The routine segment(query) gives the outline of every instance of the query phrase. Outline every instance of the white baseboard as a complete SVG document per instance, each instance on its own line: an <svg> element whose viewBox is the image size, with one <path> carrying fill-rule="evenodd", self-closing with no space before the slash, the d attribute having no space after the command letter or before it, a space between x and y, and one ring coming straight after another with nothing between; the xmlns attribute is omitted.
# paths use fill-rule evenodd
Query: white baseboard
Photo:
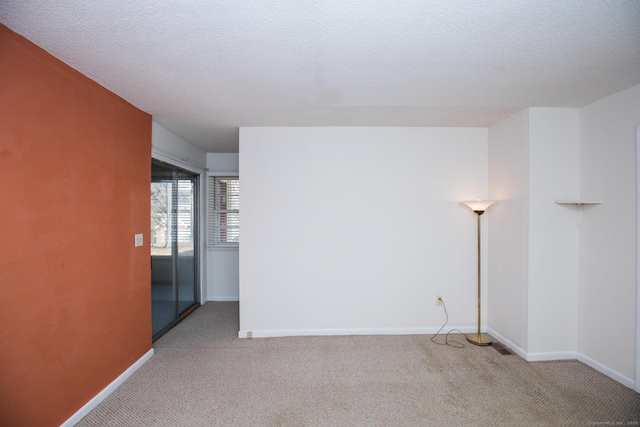
<svg viewBox="0 0 640 427"><path fill-rule="evenodd" d="M94 397L61 425L61 427L71 427L76 424L100 403L105 399L138 369L152 357L154 353L153 347L112 382Z"/></svg>
<svg viewBox="0 0 640 427"><path fill-rule="evenodd" d="M495 331L490 328L489 327L487 333L498 341L503 344L523 359L527 360L527 353L521 348L510 340Z"/></svg>
<svg viewBox="0 0 640 427"><path fill-rule="evenodd" d="M253 338L290 337L297 336L338 336L361 335L427 335L436 334L440 328L438 327L432 327L428 328L369 328L347 329L300 329L258 330L241 330L237 333L239 338L248 338L250 331ZM472 327L453 327L444 329L440 334L445 334L452 329L456 329L466 333L472 333L477 330Z"/></svg>
<svg viewBox="0 0 640 427"><path fill-rule="evenodd" d="M634 389L635 384L634 380L623 375L605 366L591 358L580 353L577 353L577 360L582 362L605 375L611 378L632 389Z"/></svg>
<svg viewBox="0 0 640 427"><path fill-rule="evenodd" d="M635 385L635 381L607 367L585 355L575 351L546 352L542 353L528 353L495 331L489 329L488 333L497 340L505 345L528 362L559 360L577 360L589 366L603 374L628 387L634 389Z"/></svg>
<svg viewBox="0 0 640 427"><path fill-rule="evenodd" d="M549 352L527 353L526 360L530 362L544 361L563 360L578 360L578 353L574 351L561 351L557 352Z"/></svg>
<svg viewBox="0 0 640 427"><path fill-rule="evenodd" d="M239 300L239 296L214 296L208 298L207 301L216 302L230 302L228 301L234 302L238 302Z"/></svg>
<svg viewBox="0 0 640 427"><path fill-rule="evenodd" d="M491 336L528 362L559 360L573 360L577 359L577 352L573 351L544 352L534 353L528 353L511 341L505 337L490 328L489 328L488 332Z"/></svg>

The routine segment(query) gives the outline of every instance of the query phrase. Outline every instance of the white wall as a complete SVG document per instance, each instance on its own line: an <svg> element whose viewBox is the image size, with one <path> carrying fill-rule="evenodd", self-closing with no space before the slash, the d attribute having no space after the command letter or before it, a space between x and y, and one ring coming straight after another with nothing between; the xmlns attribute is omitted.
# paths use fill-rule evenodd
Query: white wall
<svg viewBox="0 0 640 427"><path fill-rule="evenodd" d="M238 174L239 170L239 153L206 153L206 164L210 175L227 176L234 176Z"/></svg>
<svg viewBox="0 0 640 427"><path fill-rule="evenodd" d="M239 297L239 259L237 247L223 247L219 248L209 248L207 253L208 265L207 293L209 301L238 301ZM238 153L207 153L206 157L208 172L208 176L234 176L238 175L239 169Z"/></svg>
<svg viewBox="0 0 640 427"><path fill-rule="evenodd" d="M152 143L153 149L171 159L172 162L189 170L193 169L199 171L206 167L206 155L204 151L181 138L157 123L152 122Z"/></svg>
<svg viewBox="0 0 640 427"><path fill-rule="evenodd" d="M476 216L459 201L487 197L487 129L475 128L240 128L240 167L242 191L242 242L240 246L240 337L251 331L254 336L315 334L435 332L444 322L444 312L436 304L436 296L443 295L450 315L449 326L474 330L476 323Z"/></svg>
<svg viewBox="0 0 640 427"><path fill-rule="evenodd" d="M200 228L200 253L204 255L206 250L205 239L205 220L206 216L205 189L206 173L205 175L206 153L165 128L154 122L152 124L152 156L153 158L176 166L197 174L200 178L200 201L201 199L200 214L201 221ZM207 257L201 256L200 261L200 303L207 301L207 287L206 283L207 273Z"/></svg>
<svg viewBox="0 0 640 427"><path fill-rule="evenodd" d="M581 188L583 198L600 199L604 203L585 210L583 214L580 245L580 282L578 334L578 349L590 364L611 370L613 374L622 377L621 381L631 386L635 374L636 276L636 168L635 127L640 124L640 84L612 95L581 108L580 126L581 138Z"/></svg>
<svg viewBox="0 0 640 427"><path fill-rule="evenodd" d="M488 287L488 326L492 335L510 343L515 348L526 352L528 344L528 332L529 220L529 111L524 110L489 128L488 133L489 146L488 153L489 185L489 197L499 201L486 212L491 233L488 255L489 262Z"/></svg>
<svg viewBox="0 0 640 427"><path fill-rule="evenodd" d="M555 200L579 199L579 108L530 108L529 113L529 245L528 292L528 360L562 358L563 353L569 358L574 358L577 346L579 231L577 206L571 205L558 205Z"/></svg>
<svg viewBox="0 0 640 427"><path fill-rule="evenodd" d="M528 360L577 358L630 387L634 386L636 356L636 154L635 129L640 121L640 84L579 109L532 108L514 115L489 129L489 191L491 197L501 201L490 210L489 286L488 323L490 332L516 347L516 351ZM582 207L554 204L555 200L602 200L604 204Z"/></svg>
<svg viewBox="0 0 640 427"><path fill-rule="evenodd" d="M577 334L578 258L578 243L579 239L577 210L555 203L558 199L579 199L579 110L567 108L532 108L523 111L491 127L489 131L489 189L491 197L500 201L490 213L492 236L490 244L489 327L493 334L512 345L523 357L532 360L575 357Z"/></svg>

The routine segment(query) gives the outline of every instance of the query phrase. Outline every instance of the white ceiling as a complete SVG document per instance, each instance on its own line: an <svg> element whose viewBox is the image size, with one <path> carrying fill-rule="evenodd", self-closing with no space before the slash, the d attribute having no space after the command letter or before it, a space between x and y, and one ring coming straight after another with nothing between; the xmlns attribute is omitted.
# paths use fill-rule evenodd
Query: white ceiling
<svg viewBox="0 0 640 427"><path fill-rule="evenodd" d="M488 126L525 107L578 107L640 82L640 0L267 0L173 0L121 0L99 1L73 0L1 0L0 22L151 115L155 121L208 152L235 152L238 148L238 126Z"/></svg>

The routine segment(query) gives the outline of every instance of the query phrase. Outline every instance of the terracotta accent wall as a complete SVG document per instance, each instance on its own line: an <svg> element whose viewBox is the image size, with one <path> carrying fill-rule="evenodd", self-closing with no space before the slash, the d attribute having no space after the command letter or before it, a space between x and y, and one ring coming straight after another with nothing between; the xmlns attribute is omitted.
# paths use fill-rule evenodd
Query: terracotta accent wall
<svg viewBox="0 0 640 427"><path fill-rule="evenodd" d="M0 25L0 426L58 426L66 420L151 348L149 224L149 200L151 145L151 117L68 66L22 37ZM145 245L134 249L134 233L144 233Z"/></svg>

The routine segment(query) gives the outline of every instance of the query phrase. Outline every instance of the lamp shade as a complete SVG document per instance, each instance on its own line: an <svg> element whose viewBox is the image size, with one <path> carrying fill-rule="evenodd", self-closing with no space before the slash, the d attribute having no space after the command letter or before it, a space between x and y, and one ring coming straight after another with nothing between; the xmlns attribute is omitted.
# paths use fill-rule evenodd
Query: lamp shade
<svg viewBox="0 0 640 427"><path fill-rule="evenodd" d="M467 206L473 210L475 212L483 212L487 209L493 204L497 202L493 200L483 200L477 199L479 200L463 201L461 203Z"/></svg>

